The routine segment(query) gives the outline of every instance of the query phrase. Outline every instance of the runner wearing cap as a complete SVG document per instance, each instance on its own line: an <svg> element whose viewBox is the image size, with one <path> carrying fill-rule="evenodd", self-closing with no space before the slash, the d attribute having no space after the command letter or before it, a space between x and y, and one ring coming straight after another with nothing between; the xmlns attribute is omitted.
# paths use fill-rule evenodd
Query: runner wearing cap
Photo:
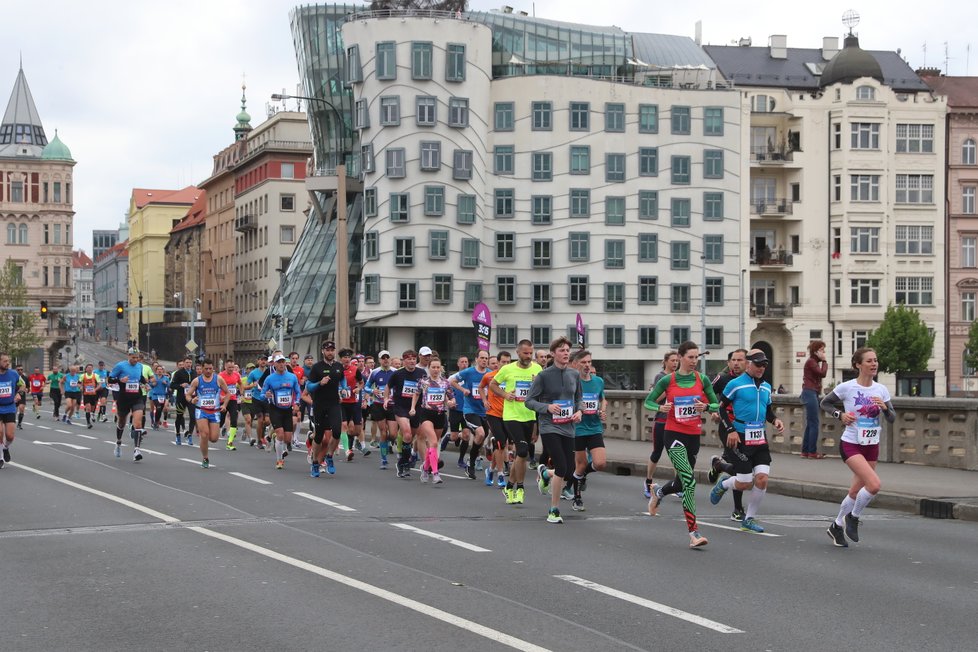
<svg viewBox="0 0 978 652"><path fill-rule="evenodd" d="M420 421L418 413L411 414L413 397L418 393L418 382L428 374L417 366L417 354L412 350L407 350L402 355L403 367L392 374L384 393L384 405L393 407L396 423L401 435L401 449L397 466L398 478L410 478L411 454L412 446Z"/></svg>
<svg viewBox="0 0 978 652"><path fill-rule="evenodd" d="M333 455L340 434L342 417L339 399L339 391L343 378L343 367L335 358L337 345L332 341L324 341L321 348L322 360L313 365L306 382L303 399L312 404L313 430L313 443L310 476L319 477L321 465L325 462L327 473L331 475L335 473Z"/></svg>
<svg viewBox="0 0 978 652"><path fill-rule="evenodd" d="M245 428L244 440L248 442L250 446L255 446L256 440L252 433L253 415L252 407L253 403L251 389L244 389L247 385L247 377L255 368L255 363L249 362L245 367L244 372L241 376L240 412L243 417Z"/></svg>
<svg viewBox="0 0 978 652"><path fill-rule="evenodd" d="M365 385L365 394L372 397L370 407L371 421L378 430L379 434L379 449L381 458L380 467L383 471L388 465L387 457L389 448L390 434L396 431L397 426L394 412L392 407L385 407L383 399L386 388L394 371L390 364L391 357L389 351L383 350L378 354L380 366L371 372Z"/></svg>
<svg viewBox="0 0 978 652"><path fill-rule="evenodd" d="M486 435L485 421L486 409L480 389L480 383L488 372L489 356L488 351L480 351L475 355L476 367L467 366L454 375L450 381L457 396L462 395L463 431L464 442L459 455L459 464L463 464L465 452L464 446L468 445L469 461L463 466L468 479L475 479L476 463Z"/></svg>
<svg viewBox="0 0 978 652"><path fill-rule="evenodd" d="M257 361L257 366L250 371L243 385L244 390L249 392L252 400L251 407L252 419L255 429L255 436L259 449L266 449L265 429L267 425L267 407L261 385L261 379L266 376L267 360L265 356L258 356Z"/></svg>
<svg viewBox="0 0 978 652"><path fill-rule="evenodd" d="M287 367L288 359L279 352L273 359L274 371L268 375L262 383L262 388L268 407L269 418L271 426L275 433L276 470L284 469L284 460L288 453L288 445L291 441L295 423L294 418L298 413L298 402L302 391L297 378Z"/></svg>
<svg viewBox="0 0 978 652"><path fill-rule="evenodd" d="M352 349L347 348L339 351L340 362L343 366L346 387L341 389L341 395L340 399L342 414L342 423L347 436L347 462L352 462L354 458L354 451L358 450L365 456L371 452L363 446L363 421L361 391L364 385L364 376L360 369L359 360L354 358Z"/></svg>
<svg viewBox="0 0 978 652"><path fill-rule="evenodd" d="M140 461L142 457L140 446L145 433L143 419L145 407L145 390L156 378L150 373L147 378L144 366L139 360L139 351L135 348L129 348L127 360L121 361L114 366L109 376L117 380L120 388L117 409L116 439L115 456L121 457L121 440L130 412L132 416L132 423L130 435L134 443L133 461Z"/></svg>

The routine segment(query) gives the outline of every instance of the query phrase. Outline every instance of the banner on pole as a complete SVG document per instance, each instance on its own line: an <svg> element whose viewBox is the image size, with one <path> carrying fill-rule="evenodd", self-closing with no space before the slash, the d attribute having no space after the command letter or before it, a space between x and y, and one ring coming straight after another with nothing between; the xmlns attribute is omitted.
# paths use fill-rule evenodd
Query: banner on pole
<svg viewBox="0 0 978 652"><path fill-rule="evenodd" d="M576 318L577 345L582 349L586 348L585 339L585 327L580 313L577 313Z"/></svg>
<svg viewBox="0 0 978 652"><path fill-rule="evenodd" d="M476 331L478 350L489 352L490 348L491 324L491 311L484 303L480 303L475 306L472 316L472 322Z"/></svg>

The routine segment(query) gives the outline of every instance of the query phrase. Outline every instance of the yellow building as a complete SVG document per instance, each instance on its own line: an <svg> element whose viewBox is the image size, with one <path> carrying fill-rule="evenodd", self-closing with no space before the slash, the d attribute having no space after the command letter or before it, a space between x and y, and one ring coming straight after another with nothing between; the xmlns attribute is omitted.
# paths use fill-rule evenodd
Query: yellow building
<svg viewBox="0 0 978 652"><path fill-rule="evenodd" d="M165 250L173 225L185 216L201 191L195 186L189 186L181 190L133 189L127 219L129 230L129 255L128 322L130 334L135 336L139 332L138 338L142 347L148 350L152 347L152 330L150 325L163 323ZM141 304L144 312L137 310Z"/></svg>

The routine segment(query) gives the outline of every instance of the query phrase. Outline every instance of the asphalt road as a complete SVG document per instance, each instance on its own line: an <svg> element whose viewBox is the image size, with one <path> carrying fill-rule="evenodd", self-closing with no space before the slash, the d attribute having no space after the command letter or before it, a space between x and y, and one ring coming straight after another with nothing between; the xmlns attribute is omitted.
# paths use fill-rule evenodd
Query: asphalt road
<svg viewBox="0 0 978 652"><path fill-rule="evenodd" d="M451 448L443 454L447 482L435 487L379 470L377 454L338 464L337 475L311 479L302 452L292 453L283 472L274 470L274 455L248 448L211 451L212 469L200 469L198 449L174 446L170 433L149 431L144 461L134 464L128 444L121 459L113 457L111 424L69 426L47 417L36 421L30 413L12 448L13 463L0 471L0 593L4 607L0 625L0 648L7 650L354 650L548 649L553 650L755 649L760 650L974 650L978 589L978 523L930 520L871 508L863 517L862 542L841 550L831 546L825 531L832 507L824 503L768 495L760 519L770 536L742 533L728 519L731 498L713 508L702 486L697 496L702 531L711 541L703 550L689 550L679 502L669 497L657 518L648 517L637 479L602 475L589 477L585 513L574 513L565 502L563 526L545 523L548 500L529 487L524 507L505 506L498 491L461 477Z"/></svg>

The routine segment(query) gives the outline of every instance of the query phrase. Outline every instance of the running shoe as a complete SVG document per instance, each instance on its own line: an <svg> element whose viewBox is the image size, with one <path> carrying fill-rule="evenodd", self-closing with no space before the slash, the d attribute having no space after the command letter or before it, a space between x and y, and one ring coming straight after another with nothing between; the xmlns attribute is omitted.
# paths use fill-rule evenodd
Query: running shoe
<svg viewBox="0 0 978 652"><path fill-rule="evenodd" d="M5 463L3 461L1 456L0 458L0 469L2 469Z"/></svg>
<svg viewBox="0 0 978 652"><path fill-rule="evenodd" d="M139 449L138 448L134 450L133 457L133 462L137 462L143 459L143 457Z"/></svg>
<svg viewBox="0 0 978 652"><path fill-rule="evenodd" d="M848 543L846 542L845 533L842 527L838 525L834 520L826 531L832 541L834 546L843 548L848 547Z"/></svg>
<svg viewBox="0 0 978 652"><path fill-rule="evenodd" d="M674 497L681 501L682 500L684 496L684 492L683 491L679 491L672 495L674 495Z"/></svg>
<svg viewBox="0 0 978 652"><path fill-rule="evenodd" d="M845 515L844 520L845 525L844 528L845 534L848 539L854 542L859 542L858 528L859 526L859 517L854 516L850 513ZM6 449L4 451L4 457L6 461L9 461Z"/></svg>
<svg viewBox="0 0 978 652"><path fill-rule="evenodd" d="M256 444L256 440L255 438L251 438L248 440L249 446L254 447Z"/></svg>
<svg viewBox="0 0 978 652"><path fill-rule="evenodd" d="M643 496L647 499L652 499L652 492L651 487L653 484L648 478L644 482Z"/></svg>
<svg viewBox="0 0 978 652"><path fill-rule="evenodd" d="M187 444L189 446L193 446L193 439L192 435L188 435L186 438Z"/></svg>
<svg viewBox="0 0 978 652"><path fill-rule="evenodd" d="M311 469L310 474L311 477L316 478L320 477L320 467L318 463L311 463L310 465Z"/></svg>
<svg viewBox="0 0 978 652"><path fill-rule="evenodd" d="M476 470L480 471L483 469L484 465L484 458L481 456L479 456L476 461Z"/></svg>
<svg viewBox="0 0 978 652"><path fill-rule="evenodd" d="M572 503L572 507L574 511L585 511L585 507L581 498L575 498Z"/></svg>
<svg viewBox="0 0 978 652"><path fill-rule="evenodd" d="M236 447L231 444L227 444L226 446L226 450L229 451L235 451L237 450Z"/></svg>
<svg viewBox="0 0 978 652"><path fill-rule="evenodd" d="M431 477L433 484L442 484L443 480L438 472L434 472Z"/></svg>
<svg viewBox="0 0 978 652"><path fill-rule="evenodd" d="M548 513L547 522L551 524L562 524L563 520L560 514L559 509L555 508L551 508Z"/></svg>
<svg viewBox="0 0 978 652"><path fill-rule="evenodd" d="M114 454L116 458L120 458L121 456L121 444L117 443L114 448Z"/></svg>
<svg viewBox="0 0 978 652"><path fill-rule="evenodd" d="M506 479L504 476L500 475L497 479L497 486L500 487L505 487L506 483Z"/></svg>
<svg viewBox="0 0 978 652"><path fill-rule="evenodd" d="M307 464L313 464L313 462L311 450L307 452Z"/></svg>
<svg viewBox="0 0 978 652"><path fill-rule="evenodd" d="M93 427L93 425L90 421L87 425L87 429L92 429Z"/></svg>
<svg viewBox="0 0 978 652"><path fill-rule="evenodd" d="M421 483L428 483L431 475L427 470L423 469L422 469L421 473L420 478Z"/></svg>
<svg viewBox="0 0 978 652"><path fill-rule="evenodd" d="M467 478L471 480L475 480L476 477L475 472L475 468L471 466L466 466L465 470L466 476Z"/></svg>
<svg viewBox="0 0 978 652"><path fill-rule="evenodd" d="M182 445L182 439L181 435L177 434L175 437L175 445L179 445L178 446Z"/></svg>
<svg viewBox="0 0 978 652"><path fill-rule="evenodd" d="M578 483L579 489L581 493L585 492L587 487L587 477L585 476L583 477L578 479Z"/></svg>
<svg viewBox="0 0 978 652"><path fill-rule="evenodd" d="M654 482L650 487L650 496L648 504L648 513L652 516L657 516L658 512L658 508L662 498L661 489Z"/></svg>
<svg viewBox="0 0 978 652"><path fill-rule="evenodd" d="M382 457L380 463L380 467L378 467L382 470L387 470L388 468L388 461L386 457Z"/></svg>
<svg viewBox="0 0 978 652"><path fill-rule="evenodd" d="M763 533L764 529L754 518L751 517L743 519L739 528L743 531L749 531L757 533Z"/></svg>
<svg viewBox="0 0 978 652"><path fill-rule="evenodd" d="M514 504L524 504L525 492L523 487L516 487L514 495Z"/></svg>
<svg viewBox="0 0 978 652"><path fill-rule="evenodd" d="M528 468L532 470L534 470L539 467L539 462L534 458L530 458L527 464Z"/></svg>
<svg viewBox="0 0 978 652"><path fill-rule="evenodd" d="M494 474L492 470L487 467L484 471L485 478L484 482L485 486L493 487L494 482Z"/></svg>
<svg viewBox="0 0 978 652"><path fill-rule="evenodd" d="M739 522L744 521L742 520L747 517L744 511L735 509L731 514L730 520L732 521Z"/></svg>
<svg viewBox="0 0 978 652"><path fill-rule="evenodd" d="M332 475L336 474L336 470L332 456L325 459L327 474Z"/></svg>
<svg viewBox="0 0 978 652"><path fill-rule="evenodd" d="M351 449L347 451L346 457L346 461L348 462L352 462L354 458L354 451Z"/></svg>
<svg viewBox="0 0 978 652"><path fill-rule="evenodd" d="M283 470L284 468L284 460L277 460L275 465L275 469L278 470Z"/></svg>
<svg viewBox="0 0 978 652"><path fill-rule="evenodd" d="M209 468L209 460L208 458L204 458L201 463L201 467L205 469Z"/></svg>
<svg viewBox="0 0 978 652"><path fill-rule="evenodd" d="M546 471L545 467L541 465L537 467L536 472L537 470L538 479L537 484L539 492L543 495L547 495L550 489L549 484L546 480L544 476Z"/></svg>
<svg viewBox="0 0 978 652"><path fill-rule="evenodd" d="M708 544L708 540L697 531L689 532L690 539L689 548L696 548L704 546Z"/></svg>
<svg viewBox="0 0 978 652"><path fill-rule="evenodd" d="M723 485L723 483L728 476L724 476L717 480L710 492L710 501L712 505L718 505L727 490Z"/></svg>
<svg viewBox="0 0 978 652"><path fill-rule="evenodd" d="M10 448L3 448L2 451L2 458L0 458L5 463L9 463L11 460L11 455L9 449Z"/></svg>
<svg viewBox="0 0 978 652"><path fill-rule="evenodd" d="M573 500L574 496L573 491L571 487L565 484L565 485L561 492L561 499L566 500Z"/></svg>
<svg viewBox="0 0 978 652"><path fill-rule="evenodd" d="M465 471L466 470L468 466L466 462L465 461L460 459L457 463L457 467L461 470Z"/></svg>
<svg viewBox="0 0 978 652"><path fill-rule="evenodd" d="M711 457L710 470L708 473L708 480L710 484L716 483L720 473L720 469L718 468L718 464L720 460L719 456L714 455Z"/></svg>

